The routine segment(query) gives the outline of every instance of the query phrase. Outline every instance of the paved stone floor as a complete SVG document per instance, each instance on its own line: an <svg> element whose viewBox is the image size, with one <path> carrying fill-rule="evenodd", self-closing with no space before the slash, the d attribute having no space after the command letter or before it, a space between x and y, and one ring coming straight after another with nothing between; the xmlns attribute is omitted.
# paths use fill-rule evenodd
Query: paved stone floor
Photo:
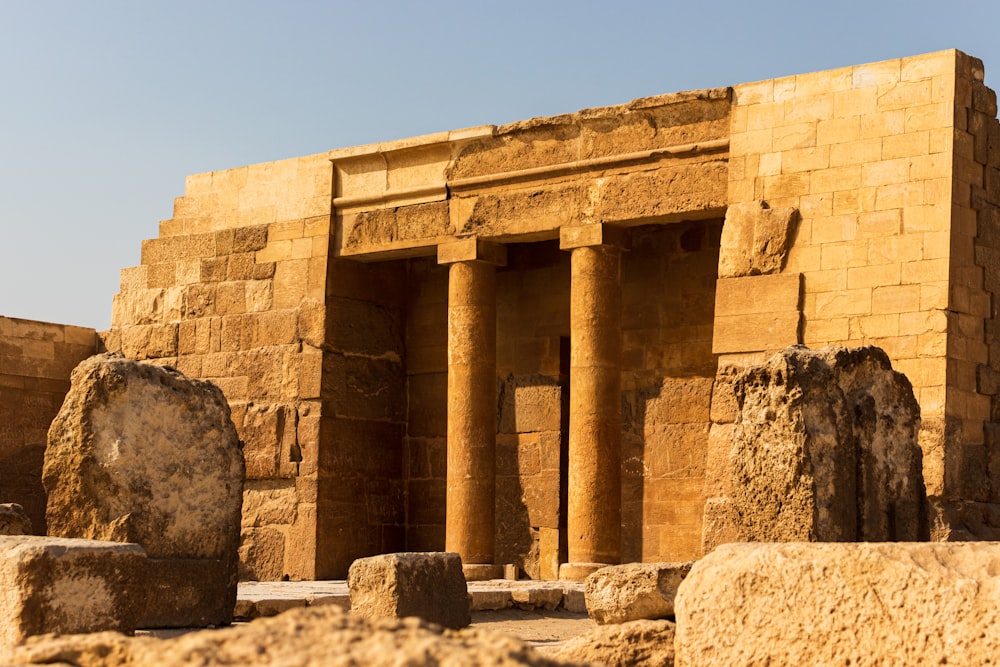
<svg viewBox="0 0 1000 667"><path fill-rule="evenodd" d="M592 629L596 625L586 614L582 583L560 581L495 580L483 582L469 582L468 587L471 599L473 625L520 638L544 651L555 650L565 640ZM236 620L245 621L264 616L271 616L294 607L334 604L349 610L350 602L346 581L301 581L297 582L243 582L239 584L236 609Z"/></svg>

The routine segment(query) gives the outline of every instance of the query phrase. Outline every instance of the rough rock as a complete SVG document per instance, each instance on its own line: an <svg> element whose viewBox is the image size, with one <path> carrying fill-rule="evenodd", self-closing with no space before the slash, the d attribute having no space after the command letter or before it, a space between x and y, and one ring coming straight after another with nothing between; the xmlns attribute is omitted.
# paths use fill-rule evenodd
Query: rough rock
<svg viewBox="0 0 1000 667"><path fill-rule="evenodd" d="M1000 649L1000 608L995 604L1000 587L1000 543L969 542L965 543L755 543L723 545L695 564L680 588L676 599L677 629L675 648L678 666L691 667L706 665L978 665L994 663Z"/></svg>
<svg viewBox="0 0 1000 667"><path fill-rule="evenodd" d="M29 535L33 533L32 522L21 505L14 503L0 504L0 535Z"/></svg>
<svg viewBox="0 0 1000 667"><path fill-rule="evenodd" d="M662 619L674 616L674 600L678 587L691 568L692 563L632 563L605 567L586 577L584 590L588 614L599 624L615 624L642 619Z"/></svg>
<svg viewBox="0 0 1000 667"><path fill-rule="evenodd" d="M332 605L291 610L280 615L225 629L194 632L172 639L157 639L150 637L126 637L116 632L31 640L11 653L8 661L23 664L69 663L81 667L119 667L154 664L160 667L201 667L211 665L268 665L274 667L351 667L359 664L368 667L432 667L440 665L461 665L471 667L505 667L517 665L544 667L571 664L547 659L519 640L477 629L445 630L416 618L367 620L344 612Z"/></svg>
<svg viewBox="0 0 1000 667"><path fill-rule="evenodd" d="M112 630L134 632L141 610L141 587L135 585L144 577L145 555L138 545L26 535L0 536L0 645L14 645L31 636L47 633L80 633Z"/></svg>
<svg viewBox="0 0 1000 667"><path fill-rule="evenodd" d="M48 497L46 516L50 535L138 543L145 549L151 562L146 589L151 599L150 612L139 627L193 626L230 623L235 602L244 463L226 399L220 390L208 382L189 379L174 369L128 360L119 355L98 355L83 362L73 371L71 389L50 428L42 478ZM166 608L155 600L172 600Z"/></svg>
<svg viewBox="0 0 1000 667"><path fill-rule="evenodd" d="M919 409L908 379L893 370L886 354L877 347L809 349L795 345L780 352L762 365L749 367L738 375L734 384L739 409L730 453L732 510L743 541L886 541L927 539L926 502L917 434L920 426Z"/></svg>
<svg viewBox="0 0 1000 667"><path fill-rule="evenodd" d="M347 580L352 606L352 612L367 618L385 618L414 616L450 628L466 627L471 622L470 603L460 555L448 552L430 552L426 553L394 553L354 560L349 569Z"/></svg>
<svg viewBox="0 0 1000 667"><path fill-rule="evenodd" d="M560 661L594 663L614 667L674 667L675 624L665 620L637 620L620 624L600 627L566 641L552 657Z"/></svg>

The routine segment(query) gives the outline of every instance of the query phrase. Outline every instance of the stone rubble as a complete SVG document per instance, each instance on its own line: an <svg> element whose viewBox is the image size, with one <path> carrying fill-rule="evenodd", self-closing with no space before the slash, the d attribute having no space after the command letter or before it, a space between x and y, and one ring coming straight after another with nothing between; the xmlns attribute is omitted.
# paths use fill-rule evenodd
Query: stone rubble
<svg viewBox="0 0 1000 667"><path fill-rule="evenodd" d="M358 559L350 566L347 582L350 594L352 613L368 618L388 618L413 616L451 628L463 628L471 622L469 597L462 569L462 562L458 554L449 552L431 553L394 553Z"/></svg>
<svg viewBox="0 0 1000 667"><path fill-rule="evenodd" d="M630 563L621 565L605 567L589 575L585 581L585 595L588 614L599 624L618 624L643 619L654 620L674 617L674 600L678 587L692 567L692 563Z"/></svg>
<svg viewBox="0 0 1000 667"><path fill-rule="evenodd" d="M28 535L0 536L0 650L17 644L32 636L48 633L71 634L112 630L130 633L136 628L143 611L143 580L145 576L146 557L139 545Z"/></svg>
<svg viewBox="0 0 1000 667"><path fill-rule="evenodd" d="M190 379L172 368L125 359L121 355L107 354L87 358L72 372L72 387L50 428L42 479L49 498L46 513L49 534L54 536L139 543L150 558L144 593L149 605L139 627L193 627L231 623L236 594L239 534L244 467L240 445L224 394L209 382Z"/></svg>
<svg viewBox="0 0 1000 667"><path fill-rule="evenodd" d="M1000 653L1000 609L995 602L1000 591L1000 543L970 542L958 543L754 543L722 545L695 565L680 587L676 600L676 651L678 667L729 665L908 665L991 665Z"/></svg>
<svg viewBox="0 0 1000 667"><path fill-rule="evenodd" d="M31 521L21 505L14 503L5 503L0 505L0 535L29 535L33 533Z"/></svg>

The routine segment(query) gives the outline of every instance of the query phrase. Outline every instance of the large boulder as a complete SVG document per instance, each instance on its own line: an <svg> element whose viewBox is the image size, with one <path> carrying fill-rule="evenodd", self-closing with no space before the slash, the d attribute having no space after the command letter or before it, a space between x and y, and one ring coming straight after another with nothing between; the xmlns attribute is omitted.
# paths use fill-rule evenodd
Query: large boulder
<svg viewBox="0 0 1000 667"><path fill-rule="evenodd" d="M187 378L174 369L126 359L119 355L98 355L82 362L72 373L72 387L50 428L42 478L48 497L46 516L49 535L137 543L145 549L150 563L144 592L149 602L140 627L172 627L229 624L235 604L244 464L239 442L224 394L211 383Z"/></svg>
<svg viewBox="0 0 1000 667"><path fill-rule="evenodd" d="M83 633L113 630L131 633L136 627L141 611L141 581L145 574L145 555L138 545L36 536L6 536L0 536L0 646L12 646L31 636L49 633Z"/></svg>
<svg viewBox="0 0 1000 667"><path fill-rule="evenodd" d="M1000 543L755 543L723 545L696 563L678 591L676 602L677 635L675 645L677 664L686 667L714 665L979 665L995 662L1000 649Z"/></svg>
<svg viewBox="0 0 1000 667"><path fill-rule="evenodd" d="M450 552L428 552L424 553L394 553L358 559L350 565L347 581L353 613L369 618L385 618L414 616L450 628L466 627L471 621L470 602L460 556Z"/></svg>
<svg viewBox="0 0 1000 667"><path fill-rule="evenodd" d="M665 620L637 620L620 624L600 627L568 640L553 654L554 658L561 661L603 665L610 667L674 667L675 624Z"/></svg>
<svg viewBox="0 0 1000 667"><path fill-rule="evenodd" d="M893 370L886 354L877 347L811 349L793 345L761 365L747 368L736 377L734 384L738 408L731 449L731 514L736 523L735 532L745 541L898 541L927 539L926 499L922 475L922 454L917 442L921 414L910 383L903 375Z"/></svg>
<svg viewBox="0 0 1000 667"><path fill-rule="evenodd" d="M599 624L614 624L643 619L662 619L674 616L674 600L678 586L690 570L692 563L632 563L601 568L588 576L585 581L584 592L588 614Z"/></svg>
<svg viewBox="0 0 1000 667"><path fill-rule="evenodd" d="M508 667L519 666L556 667L573 663L556 662L540 655L520 640L476 629L448 631L415 618L370 620L346 613L333 605L294 609L280 615L225 629L194 632L172 639L155 639L151 637L131 637L110 633L31 640L8 655L8 662L20 664L68 663L89 667L134 667L138 665L155 665L159 667L204 667L214 665L325 667L348 667L359 665L370 667L435 667L445 665L461 665L471 667Z"/></svg>
<svg viewBox="0 0 1000 667"><path fill-rule="evenodd" d="M4 503L0 505L0 535L28 535L32 534L32 523L29 517L21 505L14 503Z"/></svg>

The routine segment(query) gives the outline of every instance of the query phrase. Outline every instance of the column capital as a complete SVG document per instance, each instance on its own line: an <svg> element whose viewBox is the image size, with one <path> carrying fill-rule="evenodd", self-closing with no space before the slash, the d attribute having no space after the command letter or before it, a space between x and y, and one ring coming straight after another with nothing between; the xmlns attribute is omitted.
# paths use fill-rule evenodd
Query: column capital
<svg viewBox="0 0 1000 667"><path fill-rule="evenodd" d="M487 241L475 236L471 236L439 244L437 250L437 256L438 264L449 264L458 262L479 261L497 266L505 266L507 262L507 254L505 245Z"/></svg>
<svg viewBox="0 0 1000 667"><path fill-rule="evenodd" d="M627 229L603 223L593 223L581 225L565 226L560 228L560 250L571 250L575 248L605 245L627 250L629 246L629 239Z"/></svg>

